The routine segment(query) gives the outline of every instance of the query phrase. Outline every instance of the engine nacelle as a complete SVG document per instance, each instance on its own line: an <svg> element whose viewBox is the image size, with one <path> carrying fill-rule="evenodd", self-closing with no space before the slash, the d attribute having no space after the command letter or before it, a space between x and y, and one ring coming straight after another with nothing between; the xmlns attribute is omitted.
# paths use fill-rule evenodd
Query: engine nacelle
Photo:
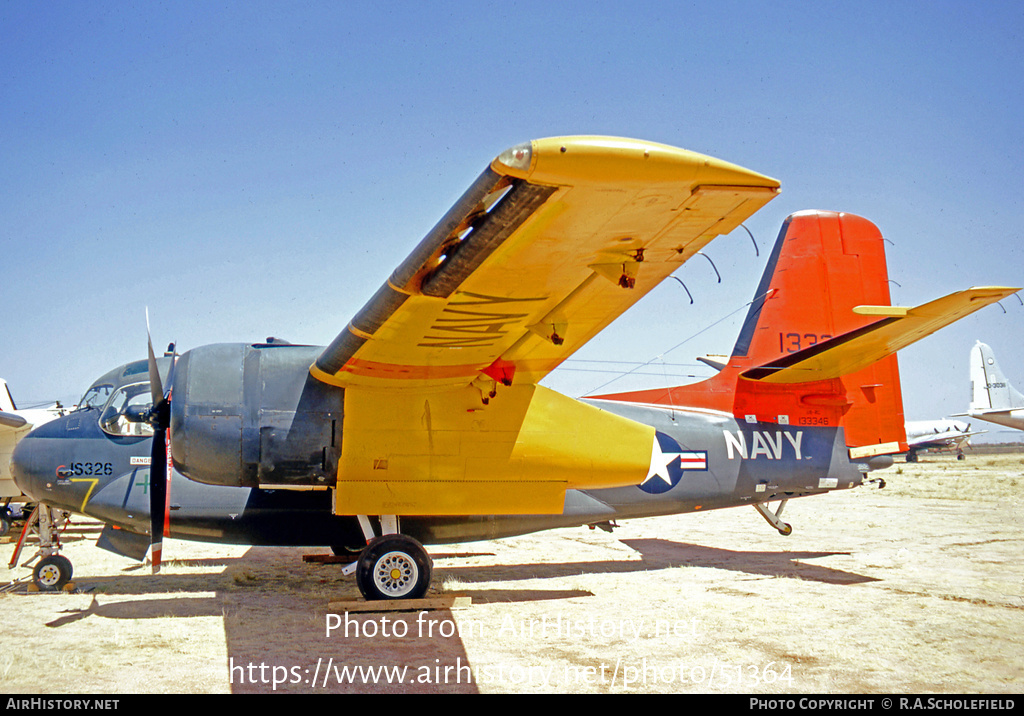
<svg viewBox="0 0 1024 716"><path fill-rule="evenodd" d="M343 391L312 378L308 369L322 348L281 344L213 344L188 351L177 359L171 395L171 453L175 469L192 480L209 484L239 486L276 485L333 485L336 480L343 416Z"/></svg>

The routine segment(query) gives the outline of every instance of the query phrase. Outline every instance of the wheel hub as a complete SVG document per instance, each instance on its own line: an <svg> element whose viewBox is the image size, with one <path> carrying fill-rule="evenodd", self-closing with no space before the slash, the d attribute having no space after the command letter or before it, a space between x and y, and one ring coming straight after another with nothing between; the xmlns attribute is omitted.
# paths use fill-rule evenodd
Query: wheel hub
<svg viewBox="0 0 1024 716"><path fill-rule="evenodd" d="M60 580L61 575L60 570L56 565L49 564L42 567L39 571L39 581L48 586L55 586Z"/></svg>
<svg viewBox="0 0 1024 716"><path fill-rule="evenodd" d="M410 592L416 584L419 574L415 561L405 554L398 551L393 551L385 554L378 560L373 573L377 588L382 592L392 597L400 597Z"/></svg>

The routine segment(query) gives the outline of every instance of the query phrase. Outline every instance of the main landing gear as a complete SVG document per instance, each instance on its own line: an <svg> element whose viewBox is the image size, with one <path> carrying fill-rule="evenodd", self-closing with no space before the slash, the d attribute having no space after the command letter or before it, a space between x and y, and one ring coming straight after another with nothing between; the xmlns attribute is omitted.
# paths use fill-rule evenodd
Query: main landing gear
<svg viewBox="0 0 1024 716"><path fill-rule="evenodd" d="M345 568L344 572L349 575L354 571L359 589L366 600L420 599L428 592L432 576L432 561L423 546L414 538L398 533L398 520L396 516L381 516L381 535L377 536L367 516L359 516L359 522L368 544L354 563Z"/></svg>
<svg viewBox="0 0 1024 716"><path fill-rule="evenodd" d="M356 580L360 591L367 600L396 599L418 599L425 595L430 586L432 565L429 555L417 541L405 535L393 534L374 538L360 555L356 568Z"/></svg>

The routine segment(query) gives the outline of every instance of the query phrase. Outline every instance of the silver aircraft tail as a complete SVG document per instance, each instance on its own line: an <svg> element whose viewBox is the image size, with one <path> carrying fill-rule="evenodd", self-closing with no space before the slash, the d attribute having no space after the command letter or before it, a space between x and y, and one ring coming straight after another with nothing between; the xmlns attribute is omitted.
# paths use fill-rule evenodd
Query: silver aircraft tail
<svg viewBox="0 0 1024 716"><path fill-rule="evenodd" d="M1024 407L1024 397L1012 385L1002 372L990 347L979 341L971 350L970 365L972 388L971 411L1010 410Z"/></svg>
<svg viewBox="0 0 1024 716"><path fill-rule="evenodd" d="M1014 388L999 367L991 348L979 340L971 350L970 365L972 391L970 407L966 415L1009 427L1024 430L1024 396Z"/></svg>

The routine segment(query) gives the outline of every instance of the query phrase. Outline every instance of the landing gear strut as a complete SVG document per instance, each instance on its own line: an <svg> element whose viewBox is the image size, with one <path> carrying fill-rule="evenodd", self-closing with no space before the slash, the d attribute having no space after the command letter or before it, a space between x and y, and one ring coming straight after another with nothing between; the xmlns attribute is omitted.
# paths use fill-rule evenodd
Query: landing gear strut
<svg viewBox="0 0 1024 716"><path fill-rule="evenodd" d="M783 536L788 536L792 533L793 529L791 525L782 521L780 518L788 499L782 499L776 511L772 512L766 503L758 503L753 505L756 510Z"/></svg>
<svg viewBox="0 0 1024 716"><path fill-rule="evenodd" d="M71 561L59 553L61 548L60 533L68 523L69 513L52 508L42 504L37 504L25 524L9 565L11 569L17 564L29 533L35 530L39 540L39 550L22 565L27 566L39 558L33 570L33 582L40 591L59 591L71 580L73 569Z"/></svg>

